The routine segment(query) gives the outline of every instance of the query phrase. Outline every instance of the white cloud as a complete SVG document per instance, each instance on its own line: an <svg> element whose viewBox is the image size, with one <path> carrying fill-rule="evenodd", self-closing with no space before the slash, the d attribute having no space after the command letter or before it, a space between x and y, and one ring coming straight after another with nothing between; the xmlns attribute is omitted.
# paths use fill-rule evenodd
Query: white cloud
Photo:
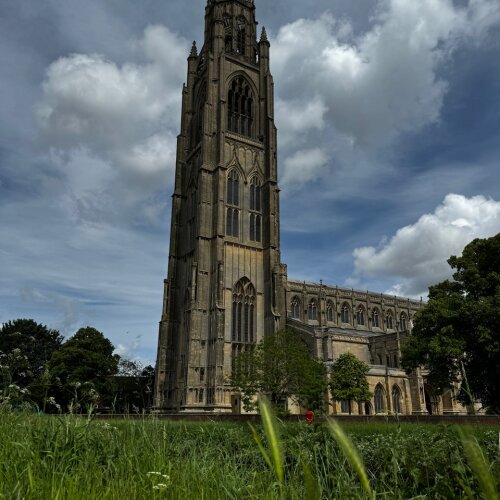
<svg viewBox="0 0 500 500"><path fill-rule="evenodd" d="M391 239L382 243L380 249L371 246L354 249L355 275L360 276L386 278L395 278L395 283L389 293L417 296L425 294L428 286L450 277L452 272L446 261L452 255L460 255L464 247L475 238L490 237L500 232L500 202L481 196L467 198L461 195L449 194L433 214L424 214L415 224L400 228Z"/></svg>
<svg viewBox="0 0 500 500"><path fill-rule="evenodd" d="M183 75L178 69L185 64L188 44L164 27L152 25L145 30L143 39L134 44L135 48L146 60L143 64L127 63L120 66L98 54L75 54L58 59L48 67L43 85L43 100L38 104L37 115L47 144L58 151L71 152L83 147L99 158L108 161L118 169L125 169L141 175L157 175L173 165L175 146L175 133L180 115L181 86Z"/></svg>
<svg viewBox="0 0 500 500"><path fill-rule="evenodd" d="M330 184L327 189L334 190L341 176L343 186L360 185L388 162L381 159L387 147L402 134L417 132L440 120L444 99L450 85L443 77L445 66L459 47L479 43L491 27L500 23L500 3L496 0L471 0L464 7L450 0L379 0L369 27L364 33L356 34L350 24L327 13L315 19L300 19L282 27L272 41L272 66L279 92L276 108L282 156L292 157L307 144L309 148L322 148L331 159L327 168L322 169L320 179ZM302 183L318 179L316 174L306 178L303 171L300 178Z"/></svg>
<svg viewBox="0 0 500 500"><path fill-rule="evenodd" d="M281 183L289 192L299 189L306 182L320 178L327 164L328 158L324 151L318 148L303 150L298 151L292 156L287 158L284 163L284 172Z"/></svg>

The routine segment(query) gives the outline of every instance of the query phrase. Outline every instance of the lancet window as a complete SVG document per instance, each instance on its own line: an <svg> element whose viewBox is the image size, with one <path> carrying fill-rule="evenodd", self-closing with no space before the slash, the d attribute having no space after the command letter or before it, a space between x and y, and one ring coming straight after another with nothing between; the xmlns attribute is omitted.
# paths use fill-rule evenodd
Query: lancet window
<svg viewBox="0 0 500 500"><path fill-rule="evenodd" d="M402 331L406 331L407 327L407 318L405 313L402 313L400 317L400 330Z"/></svg>
<svg viewBox="0 0 500 500"><path fill-rule="evenodd" d="M394 385L392 389L392 401L393 411L396 415L401 413L401 392L400 388L396 385Z"/></svg>
<svg viewBox="0 0 500 500"><path fill-rule="evenodd" d="M378 309L374 308L372 312L372 326L378 328L379 326L379 313Z"/></svg>
<svg viewBox="0 0 500 500"><path fill-rule="evenodd" d="M301 304L300 299L296 296L292 299L291 306L291 317L295 319L300 319L300 310Z"/></svg>
<svg viewBox="0 0 500 500"><path fill-rule="evenodd" d="M314 299L310 301L308 309L308 316L309 320L314 321L318 320L317 319L317 304L315 300Z"/></svg>
<svg viewBox="0 0 500 500"><path fill-rule="evenodd" d="M357 311L356 318L357 324L363 326L365 323L365 316L363 307L359 307Z"/></svg>
<svg viewBox="0 0 500 500"><path fill-rule="evenodd" d="M393 318L391 313L388 313L386 317L386 328L389 329L393 329Z"/></svg>
<svg viewBox="0 0 500 500"><path fill-rule="evenodd" d="M330 301L328 301L326 307L326 316L327 322L334 322L334 307L332 302Z"/></svg>
<svg viewBox="0 0 500 500"><path fill-rule="evenodd" d="M383 388L380 384L376 386L376 387L374 395L375 409L375 413L383 413L385 410L385 400L384 402L385 397Z"/></svg>
<svg viewBox="0 0 500 500"><path fill-rule="evenodd" d="M237 45L236 49L239 54L245 55L246 39L246 21L244 17L240 16L237 20Z"/></svg>
<svg viewBox="0 0 500 500"><path fill-rule="evenodd" d="M250 186L250 224L249 233L250 241L261 242L262 238L262 230L261 201L261 180L256 176L254 176L251 181Z"/></svg>
<svg viewBox="0 0 500 500"><path fill-rule="evenodd" d="M254 119L253 104L253 98L251 90L246 80L242 77L236 77L232 82L228 94L228 100L227 104L228 114L228 131L251 137L253 136L253 123Z"/></svg>
<svg viewBox="0 0 500 500"><path fill-rule="evenodd" d="M226 198L228 207L226 213L226 236L239 237L239 208L240 203L239 188L239 178L238 173L232 169L228 176L227 183L227 189Z"/></svg>

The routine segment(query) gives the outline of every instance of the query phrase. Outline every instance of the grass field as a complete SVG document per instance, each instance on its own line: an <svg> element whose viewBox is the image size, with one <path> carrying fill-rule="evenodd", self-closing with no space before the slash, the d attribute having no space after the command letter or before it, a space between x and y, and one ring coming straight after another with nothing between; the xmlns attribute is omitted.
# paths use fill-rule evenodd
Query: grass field
<svg viewBox="0 0 500 500"><path fill-rule="evenodd" d="M327 425L285 424L276 423L271 429L277 431L276 456L272 452L272 435L262 425L255 428L262 450L258 445L248 424L176 422L145 420L103 422L76 416L44 417L3 412L0 416L0 498L58 499L141 499L145 498L206 499L284 498L289 499L320 498L369 498L349 451ZM372 497L392 499L427 498L494 498L500 476L499 427L470 427L466 429L465 444L456 427L419 424L366 424L342 426L358 451L368 478ZM282 462L283 477L280 481L275 459ZM268 454L269 464L263 456Z"/></svg>

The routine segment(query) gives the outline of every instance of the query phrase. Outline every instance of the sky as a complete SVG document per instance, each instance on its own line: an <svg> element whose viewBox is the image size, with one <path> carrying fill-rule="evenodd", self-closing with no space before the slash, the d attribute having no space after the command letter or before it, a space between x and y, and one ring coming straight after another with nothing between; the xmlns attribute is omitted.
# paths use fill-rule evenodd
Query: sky
<svg viewBox="0 0 500 500"><path fill-rule="evenodd" d="M271 44L271 70L274 75L281 193L282 257L291 278L414 297L425 297L429 286L452 276L446 260L475 238L490 237L500 232L500 6L499 0L255 0L259 25L266 27ZM186 76L186 61L193 39L202 45L205 0L0 0L0 323L19 318L32 318L71 337L82 326L92 325L110 338L119 354L146 364L155 361L158 329L167 264L176 139L179 130L181 89Z"/></svg>

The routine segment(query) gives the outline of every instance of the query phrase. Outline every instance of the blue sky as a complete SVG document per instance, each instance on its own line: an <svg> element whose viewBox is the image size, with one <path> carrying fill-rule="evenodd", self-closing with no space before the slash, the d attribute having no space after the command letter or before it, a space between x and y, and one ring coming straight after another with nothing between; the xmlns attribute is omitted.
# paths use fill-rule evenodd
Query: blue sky
<svg viewBox="0 0 500 500"><path fill-rule="evenodd" d="M417 297L425 294L428 286L451 275L445 259L476 237L488 237L500 232L500 3L496 0L335 0L308 2L293 0L256 1L258 22L267 28L271 44L271 67L275 80L281 193L282 256L291 277ZM27 316L71 335L81 326L91 325L103 331L122 354L146 363L154 360L167 260L176 135L179 129L181 88L186 74L186 60L193 38L201 47L205 1L123 0L0 0L0 322Z"/></svg>

